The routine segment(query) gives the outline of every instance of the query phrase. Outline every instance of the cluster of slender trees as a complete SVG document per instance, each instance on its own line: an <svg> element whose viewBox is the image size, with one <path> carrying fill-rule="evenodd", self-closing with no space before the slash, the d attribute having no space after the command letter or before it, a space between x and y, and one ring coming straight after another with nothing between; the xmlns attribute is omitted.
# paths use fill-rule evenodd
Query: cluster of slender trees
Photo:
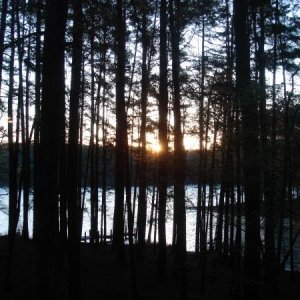
<svg viewBox="0 0 300 300"><path fill-rule="evenodd" d="M69 272L69 299L80 299L80 248L84 210L88 207L91 220L89 239L92 244L107 243L107 182L109 161L114 163L115 193L112 244L119 264L125 261L124 231L128 228L133 294L136 298L136 257L143 258L147 231L158 241L157 261L158 273L163 279L167 273L166 221L169 185L173 185L173 243L176 264L180 266L184 284L186 277L186 178L189 153L184 144L184 136L195 136L198 142L196 150L198 196L195 200L196 218L195 252L199 256L204 288L208 254L212 252L225 259L244 278L246 299L258 297L260 280L264 279L271 292L288 257L293 278L295 272L293 248L299 234L294 206L299 194L299 85L299 2L279 0L220 1L190 0L130 1L54 0L2 0L0 38L0 104L7 121L1 128L2 140L1 155L8 158L9 215L9 251L7 275L10 279L13 246L22 209L22 237L29 240L28 210L33 206L33 237L37 246L37 299L44 299L46 289L50 300L55 298L62 246L67 249ZM152 133L158 136L160 151L153 154L149 149L148 138ZM284 237L284 217L289 220L289 235ZM289 239L289 250L284 253L283 238ZM152 202L150 220L147 211L149 198ZM86 187L90 189L90 199L86 199Z"/></svg>

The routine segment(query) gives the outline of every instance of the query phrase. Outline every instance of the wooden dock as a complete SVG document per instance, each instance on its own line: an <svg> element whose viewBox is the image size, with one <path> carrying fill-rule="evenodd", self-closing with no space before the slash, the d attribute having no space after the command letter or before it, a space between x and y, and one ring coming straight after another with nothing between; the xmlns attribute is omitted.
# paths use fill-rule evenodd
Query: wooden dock
<svg viewBox="0 0 300 300"><path fill-rule="evenodd" d="M112 243L113 235L112 230L111 230L109 235L104 235L99 233L99 230L97 236L97 240L96 242L100 243L105 241L107 243ZM81 238L81 242L86 243L90 242L90 236L89 234L88 236L86 231L83 236ZM130 240L129 239L129 234L127 230L127 228L125 228L124 237L124 241ZM134 230L133 236L133 240L136 241L137 239L137 230Z"/></svg>

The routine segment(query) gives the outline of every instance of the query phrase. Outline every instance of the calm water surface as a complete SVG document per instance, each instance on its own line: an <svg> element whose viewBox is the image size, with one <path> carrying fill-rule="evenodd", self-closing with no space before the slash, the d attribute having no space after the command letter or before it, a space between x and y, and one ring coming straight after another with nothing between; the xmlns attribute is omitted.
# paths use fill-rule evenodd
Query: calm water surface
<svg viewBox="0 0 300 300"><path fill-rule="evenodd" d="M0 188L0 235L7 234L8 224L8 188ZM192 209L187 209L186 214L187 242L187 251L194 251L195 245L196 211ZM107 190L107 230L108 235L112 229L113 212L114 204L114 189ZM167 243L172 244L172 231L173 219L172 215L173 207L172 198L171 196L167 204L167 212L166 233ZM187 208L195 206L197 201L197 187L193 185L186 186L186 192ZM86 192L86 209L84 213L83 226L83 236L86 231L87 235L88 235L90 227L90 218L89 209L90 205L89 196L89 189ZM289 231L289 220L286 218L285 223L284 237L283 244L284 252L288 250L289 246L289 237L288 239ZM300 271L300 239L299 237L294 247L295 253L295 264L298 271ZM150 216L152 193L153 189L149 186L148 193L148 205L147 214L149 223ZM29 223L30 235L32 232L32 208L29 214ZM21 209L20 217L20 221L18 225L18 230L22 231L22 211ZM216 222L216 217L213 218L213 235ZM295 223L295 231L298 230L299 221ZM101 189L99 189L99 199L101 199ZM216 193L215 200L218 196L218 189L216 189ZM172 196L172 189L170 188L168 192ZM286 269L289 269L287 261ZM99 219L101 214L99 210ZM100 202L98 207L101 208ZM153 230L152 231L152 240L153 238ZM149 235L146 232L146 237ZM263 230L262 232L262 239L263 237ZM263 218L262 223L263 225Z"/></svg>

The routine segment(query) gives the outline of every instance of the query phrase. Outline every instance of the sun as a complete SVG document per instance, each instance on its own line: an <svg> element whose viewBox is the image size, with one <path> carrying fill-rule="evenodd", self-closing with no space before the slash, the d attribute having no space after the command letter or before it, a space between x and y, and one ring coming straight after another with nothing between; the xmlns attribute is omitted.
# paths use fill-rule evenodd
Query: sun
<svg viewBox="0 0 300 300"><path fill-rule="evenodd" d="M189 135L185 135L184 140L184 147L186 151L190 151L194 150L199 149L199 140L197 137ZM160 153L162 149L160 144L158 138L151 136L149 136L147 144L147 149L152 152L155 153ZM174 149L174 147L172 143L169 143L169 150L172 152Z"/></svg>
<svg viewBox="0 0 300 300"><path fill-rule="evenodd" d="M147 136L147 147L148 151L152 152L153 153L157 153L161 152L161 148L158 137L156 133L148 133Z"/></svg>
<svg viewBox="0 0 300 300"><path fill-rule="evenodd" d="M161 147L158 141L154 141L156 142L152 142L149 146L149 147L152 152L159 153L161 151Z"/></svg>

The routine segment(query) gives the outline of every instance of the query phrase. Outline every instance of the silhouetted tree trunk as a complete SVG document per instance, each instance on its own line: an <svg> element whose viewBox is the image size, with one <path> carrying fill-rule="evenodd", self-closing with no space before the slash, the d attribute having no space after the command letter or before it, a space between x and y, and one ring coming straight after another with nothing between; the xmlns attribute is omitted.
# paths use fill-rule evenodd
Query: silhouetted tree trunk
<svg viewBox="0 0 300 300"><path fill-rule="evenodd" d="M34 135L33 158L33 189L34 193L33 212L33 238L36 239L36 232L37 210L36 203L37 195L38 183L37 185L38 177L38 163L40 132L40 117L41 83L41 35L40 37L41 30L42 8L41 1L37 0L35 4L36 4L36 29L37 35L36 33L35 58L36 65L35 76L35 106L34 129Z"/></svg>
<svg viewBox="0 0 300 300"><path fill-rule="evenodd" d="M95 194L97 201L95 201L95 226L94 224L95 230L95 242L99 244L99 231L98 227L99 221L99 182L100 184L99 177L99 165L100 147L99 143L100 123L100 101L101 95L100 93L101 89L102 73L102 69L100 69L97 90L95 107L96 113L95 126L96 124L95 141L95 190Z"/></svg>
<svg viewBox="0 0 300 300"><path fill-rule="evenodd" d="M234 123L235 113L233 101L233 42L232 33L233 35L231 23L229 1L227 0L226 3L226 55L225 78L228 91L227 92L225 97L226 101L226 118L225 116L227 122L226 127L226 165L225 169L226 183L226 189L225 224L225 230L224 235L227 235L227 238L223 239L228 241L224 242L224 253L227 260L228 258L228 254L230 255L231 263L235 254L233 253L234 235L234 208L235 204L234 183L234 160L233 149Z"/></svg>
<svg viewBox="0 0 300 300"><path fill-rule="evenodd" d="M47 2L44 44L43 67L42 99L40 131L40 144L38 160L38 174L36 207L37 211L36 231L37 243L37 286L36 297L39 299L59 299L58 292L59 287L58 283L60 275L58 272L59 233L58 216L58 192L59 184L58 180L59 164L59 158L61 142L61 137L64 133L60 131L64 127L61 123L64 119L64 112L62 109L65 98L64 57L67 8L68 0L53 0Z"/></svg>
<svg viewBox="0 0 300 300"><path fill-rule="evenodd" d="M7 23L6 21L7 17L8 5L8 0L4 0L2 1L1 14L0 33L0 91L1 93L2 77L3 62L4 46L4 40L6 27Z"/></svg>
<svg viewBox="0 0 300 300"><path fill-rule="evenodd" d="M9 235L13 235L16 229L16 221L17 199L17 167L15 159L15 152L17 151L17 147L14 141L14 134L13 129L14 125L13 110L14 82L15 47L12 46L11 50L9 70L9 81L8 104L8 139L9 161L9 226L8 231ZM12 2L11 13L11 25L10 23L11 38L12 42L14 41L15 21L15 6Z"/></svg>
<svg viewBox="0 0 300 300"><path fill-rule="evenodd" d="M239 289L239 282L238 278L240 277L241 269L241 265L242 233L242 181L241 158L241 137L240 106L239 98L235 97L235 99L233 102L233 128L234 128L232 140L233 140L233 154L235 166L234 181L236 185L236 194L235 215L230 216L233 218L236 218L236 228L231 262L233 263L233 271L234 283ZM230 84L232 84L233 66L233 62L232 51L230 54L230 59L227 54L227 56L230 60L228 66L228 72L230 75ZM229 37L229 2L230 1L226 0L227 22L227 27L228 35L227 39L232 41L232 38Z"/></svg>
<svg viewBox="0 0 300 300"><path fill-rule="evenodd" d="M78 234L81 238L82 231L83 219L85 203L85 195L86 185L85 174L83 171L83 131L84 117L85 95L85 72L84 65L85 61L83 55L82 60L81 70L82 76L81 88L80 111L79 115L80 120L79 131L79 144L78 155L79 167L78 171L77 184L79 188L78 191L78 196L80 200L80 204L81 206L80 211L79 226L78 230L79 230ZM86 159L87 163L86 165L88 166L88 158L87 161ZM82 191L83 188L83 193Z"/></svg>
<svg viewBox="0 0 300 300"><path fill-rule="evenodd" d="M158 270L160 278L166 276L166 230L165 226L166 218L167 184L168 182L167 174L168 164L167 165L168 156L167 120L168 114L168 98L167 65L168 64L167 59L167 13L166 0L161 0L160 7L160 71L159 78L160 82L159 89L159 137L160 151L159 155L158 178L159 203L158 229L159 244L158 253Z"/></svg>
<svg viewBox="0 0 300 300"><path fill-rule="evenodd" d="M242 124L243 132L242 139L243 161L245 192L245 243L244 264L245 286L245 295L246 299L259 299L258 283L260 279L260 219L259 166L258 129L257 102L251 92L250 69L250 49L248 32L247 28L248 6L248 2L235 0L234 3L234 23L236 54L236 80L237 96L240 102L242 117Z"/></svg>
<svg viewBox="0 0 300 300"><path fill-rule="evenodd" d="M240 142L241 138L240 131L240 126L241 128L239 117L240 113L239 112L239 104L236 100L234 105L235 115L235 126L236 130L235 135L235 147L236 169L236 175L235 173L236 180L236 184L237 188L236 195L237 200L236 207L236 224L235 247L235 262L236 260L235 269L240 273L241 250L242 245L241 244L242 232L241 228L242 208L242 198L241 175L241 147Z"/></svg>
<svg viewBox="0 0 300 300"><path fill-rule="evenodd" d="M23 65L25 46L24 42L19 42L18 45L18 75L19 79L18 92L18 107L20 115L21 130L22 150L22 169L21 173L23 194L23 222L22 237L27 240L29 236L28 227L28 221L29 199L29 155L28 140L29 136L28 131L28 121L25 125L25 118L29 118L27 114L25 116L24 92L24 88ZM16 13L17 37L19 41L21 41L21 38L24 34L24 30L20 31L25 26L24 22L24 18L21 17L24 15L24 4L17 0L16 9ZM26 111L28 114L28 97L27 100L27 107Z"/></svg>
<svg viewBox="0 0 300 300"><path fill-rule="evenodd" d="M128 153L125 154L127 142L127 122L125 108L125 97L124 95L125 83L125 22L123 8L123 0L118 0L116 8L117 12L116 33L117 52L116 87L116 134L115 157L115 202L113 228L113 244L115 248L118 262L122 262L125 258L124 254L124 198L125 176L125 166Z"/></svg>
<svg viewBox="0 0 300 300"><path fill-rule="evenodd" d="M199 76L201 76L199 82L199 117L198 121L199 127L199 145L198 180L198 188L197 203L196 226L195 251L197 255L200 250L200 243L202 245L204 235L203 234L204 220L202 220L202 215L205 214L205 207L202 207L202 204L206 202L203 199L203 194L204 174L203 170L204 160L204 103L205 81L205 28L205 20L203 15L201 22L202 27L201 30L202 37L201 50L201 61L199 61ZM202 241L200 240L202 236Z"/></svg>
<svg viewBox="0 0 300 300"><path fill-rule="evenodd" d="M151 206L149 222L148 239L147 238L148 243L151 243L152 229L154 225L154 215L155 205L156 191L156 186L157 185L153 184L152 191Z"/></svg>
<svg viewBox="0 0 300 300"><path fill-rule="evenodd" d="M170 3L170 25L172 49L172 68L173 90L174 124L174 211L176 230L176 260L181 263L185 261L186 251L186 226L185 203L185 152L183 143L182 122L181 113L180 80L179 76L180 70L180 52L179 48L180 34L180 19L179 12L181 8L179 2L171 0Z"/></svg>
<svg viewBox="0 0 300 300"><path fill-rule="evenodd" d="M229 157L230 145L230 130L229 125L230 113L230 109L228 101L224 101L228 102L224 104L224 122L223 141L224 161L222 173L223 173L222 183L224 191L224 230L223 245L223 249L222 254L226 262L228 256L229 238L229 184L230 186L229 177L230 161Z"/></svg>
<svg viewBox="0 0 300 300"><path fill-rule="evenodd" d="M182 26L180 13L182 8L178 0L172 0L169 2L170 12L170 24L172 53L172 70L173 92L174 125L174 215L176 230L175 255L175 260L178 265L181 282L181 286L180 291L181 295L181 299L186 299L186 286L187 282L186 265L186 222L185 199L185 151L183 141L181 106L180 83L180 50L179 46Z"/></svg>
<svg viewBox="0 0 300 300"><path fill-rule="evenodd" d="M138 230L138 240L139 254L141 257L145 243L146 223L147 202L146 195L146 176L147 172L146 151L146 127L147 105L147 98L149 81L149 77L147 65L147 61L149 44L149 34L147 30L148 23L147 20L148 1L144 0L142 10L142 46L143 50L142 55L142 78L141 82L142 86L141 97L141 121L140 138L141 146L140 151L139 174L139 187L138 210L137 226Z"/></svg>
<svg viewBox="0 0 300 300"><path fill-rule="evenodd" d="M223 112L224 118L222 126L222 138L221 161L221 168L220 172L221 180L220 193L218 207L218 215L216 229L216 251L220 257L223 253L223 241L225 233L224 231L225 207L225 203L226 179L226 166L227 168L226 153L227 144L226 135L226 120L227 116L226 111L223 110L227 107L224 105L222 110Z"/></svg>
<svg viewBox="0 0 300 300"><path fill-rule="evenodd" d="M65 243L67 239L67 178L66 153L67 149L66 148L66 141L65 143L66 138L65 129L66 131L65 124L65 115L61 123L61 131L62 133L60 137L60 141L59 164L59 234L61 239ZM63 103L61 109L63 111L65 111L65 103Z"/></svg>
<svg viewBox="0 0 300 300"><path fill-rule="evenodd" d="M69 132L69 137L67 163L67 181L68 187L67 194L68 216L68 240L69 270L68 285L69 299L81 299L81 285L80 262L80 248L81 234L79 229L80 225L81 211L81 200L79 191L81 187L78 182L79 160L79 128L80 124L79 111L81 88L81 74L83 29L82 18L82 0L73 0L73 8L74 12L72 56L72 68L70 98Z"/></svg>
<svg viewBox="0 0 300 300"><path fill-rule="evenodd" d="M291 280L294 281L295 279L294 253L293 232L294 225L293 222L293 209L292 174L292 167L291 144L291 138L292 132L290 110L291 102L294 90L294 75L292 75L292 83L291 92L287 92L287 88L285 64L284 60L282 58L282 63L284 99L284 153L283 168L282 197L282 201L287 203L287 210L289 213L289 242L290 270ZM279 43L282 43L281 38Z"/></svg>
<svg viewBox="0 0 300 300"><path fill-rule="evenodd" d="M23 238L28 239L29 237L28 219L29 207L29 199L31 179L31 165L30 167L31 152L30 150L33 131L33 127L29 133L29 122L30 114L29 116L30 98L30 68L27 64L26 71L26 76L25 80L26 82L25 105L25 136L24 159L24 189L23 193L24 198L23 209L23 227L22 234ZM31 50L32 52L31 44L32 40L29 38L27 46L27 55L29 62L31 59ZM30 25L29 32L30 34L32 24L30 20L29 27Z"/></svg>
<svg viewBox="0 0 300 300"><path fill-rule="evenodd" d="M13 109L14 87L14 76L15 54L14 40L15 24L15 10L16 6L14 1L11 4L11 13L10 28L11 40L12 44L9 65L9 80L8 103L7 111L8 115L8 122L7 126L8 130L8 143L9 165L9 172L8 176L9 184L9 211L8 230L9 242L7 264L6 284L8 288L10 288L11 282L11 267L15 236L16 232L18 209L18 188L17 177L18 151L18 146L17 139L14 143L14 124ZM18 133L16 130L16 138Z"/></svg>
<svg viewBox="0 0 300 300"><path fill-rule="evenodd" d="M259 7L259 23L260 33L258 49L258 60L259 82L259 108L260 130L262 155L263 183L263 188L265 207L265 248L264 275L266 283L272 285L268 290L273 291L275 287L275 283L273 279L275 274L275 252L274 229L273 211L274 201L275 187L273 183L274 179L272 175L272 165L275 161L272 161L270 147L268 140L268 134L270 126L267 115L266 98L266 88L265 69L266 65L265 48L265 10L264 5L262 2Z"/></svg>
<svg viewBox="0 0 300 300"><path fill-rule="evenodd" d="M95 133L96 115L95 92L95 23L95 14L93 10L91 13L91 26L90 39L91 51L90 55L91 73L91 97L90 95L91 102L90 115L91 113L90 128L90 163L90 189L91 187L90 196L90 243L93 244L96 242L97 232L98 210L97 212L98 196L96 177L96 168L95 161L96 156Z"/></svg>
<svg viewBox="0 0 300 300"><path fill-rule="evenodd" d="M107 226L107 205L106 201L107 181L106 179L107 175L107 153L106 138L107 140L106 134L107 136L106 130L107 132L106 123L107 123L106 116L106 86L105 84L103 88L102 103L102 194L101 225L101 235L103 239L102 241L106 244ZM103 56L103 77L105 83L106 73L106 50ZM105 27L104 32L104 43L106 43L106 31L107 29Z"/></svg>
<svg viewBox="0 0 300 300"><path fill-rule="evenodd" d="M214 120L214 131L213 135L212 154L210 171L209 182L209 198L208 202L209 212L209 222L208 226L209 230L209 250L212 251L214 246L213 233L213 226L214 210L215 192L214 194L215 189L214 182L216 159L216 150L217 136L219 128L219 116L216 116Z"/></svg>
<svg viewBox="0 0 300 300"><path fill-rule="evenodd" d="M277 29L280 25L280 20L279 16L280 14L279 5L279 1L277 0L275 2L275 10L274 14L275 20L274 41L273 48L273 66L272 99L272 157L272 161L277 158L277 153L276 149L277 143L276 144L277 132L277 126L278 122L277 117L277 112L278 110L276 100L277 93L276 89L277 73L277 63L279 55L278 47L280 44L280 31ZM282 184L281 194L278 198L279 208L279 221L278 232L276 258L277 266L277 270L279 273L281 263L282 247L284 231L284 206L285 208L284 201L286 188ZM284 177L285 173L283 171L283 181L285 181Z"/></svg>

